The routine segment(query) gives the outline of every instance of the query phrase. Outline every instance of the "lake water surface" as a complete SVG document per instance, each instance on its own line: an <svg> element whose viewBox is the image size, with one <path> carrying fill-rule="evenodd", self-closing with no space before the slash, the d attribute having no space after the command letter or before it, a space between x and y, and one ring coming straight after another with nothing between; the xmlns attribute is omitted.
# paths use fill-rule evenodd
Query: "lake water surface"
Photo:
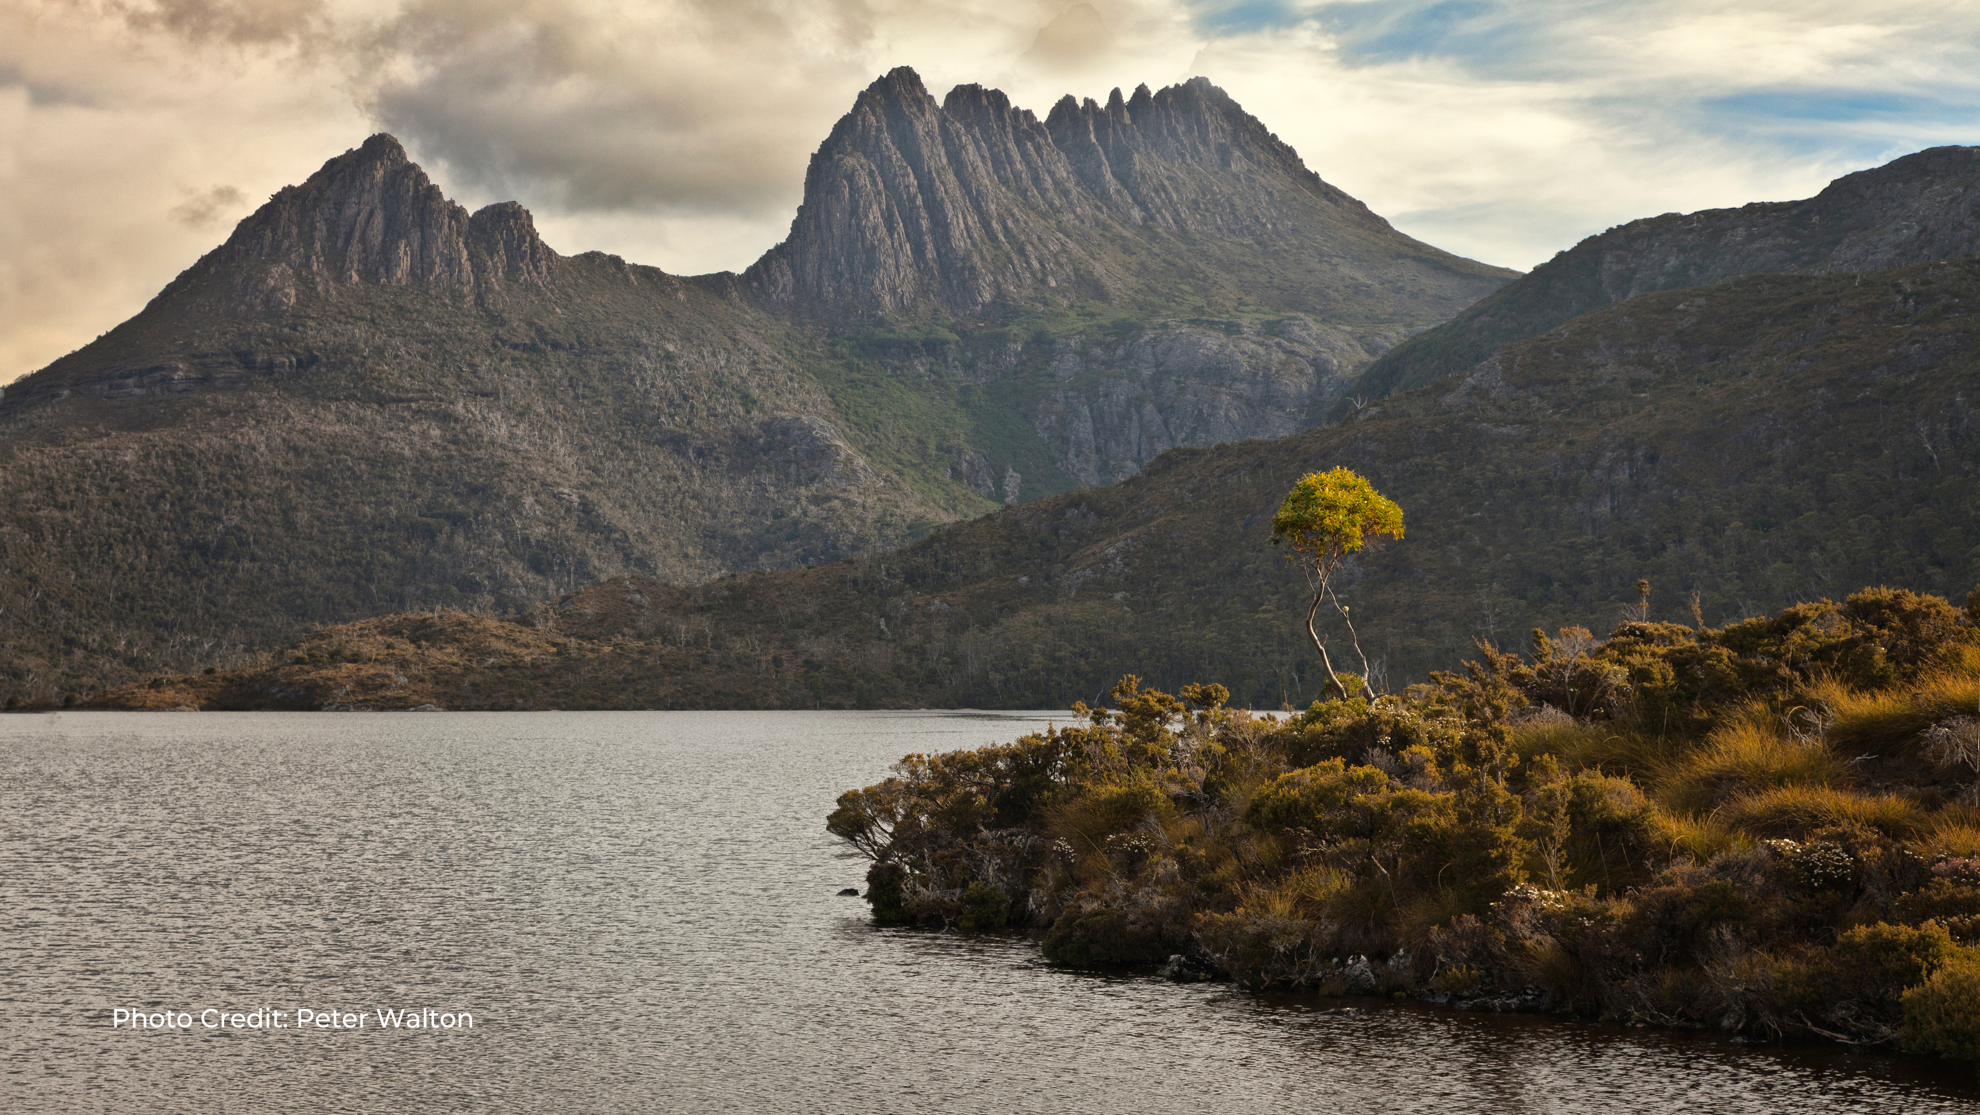
<svg viewBox="0 0 1980 1115"><path fill-rule="evenodd" d="M1973 1071L1911 1058L1760 1046L1549 1019L1462 1014L1364 1001L1356 1014L1322 1013L1342 1001L1247 995L1228 987L1054 971L1026 943L871 928L862 902L835 892L863 884L863 862L840 858L821 823L840 791L878 780L900 755L1009 740L1050 713L738 713L84 714L0 717L0 1108L7 1111L1028 1112L1907 1112L1980 1111ZM455 1014L455 1029L379 1028L378 1009ZM260 1008L283 1012L284 1028L205 1027L199 1021ZM116 1010L191 1017L191 1028L113 1029ZM366 1017L363 1029L294 1028L296 1009Z"/></svg>

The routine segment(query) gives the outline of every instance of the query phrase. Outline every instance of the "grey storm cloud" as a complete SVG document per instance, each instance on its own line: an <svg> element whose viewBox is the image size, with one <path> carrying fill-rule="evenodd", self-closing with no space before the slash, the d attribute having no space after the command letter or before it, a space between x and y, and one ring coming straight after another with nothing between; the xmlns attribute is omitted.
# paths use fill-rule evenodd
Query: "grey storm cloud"
<svg viewBox="0 0 1980 1115"><path fill-rule="evenodd" d="M1076 63L1105 52L1111 32L1092 4L1033 0L668 0L631 7L606 0L412 0L363 15L324 0L151 0L117 7L131 27L202 46L244 48L286 44L339 65L356 100L379 127L395 134L458 187L491 197L528 197L534 205L566 212L718 212L756 218L791 205L801 180L803 163L860 86L896 62L875 35L979 33L986 22L1008 27L1029 61Z"/></svg>
<svg viewBox="0 0 1980 1115"><path fill-rule="evenodd" d="M148 3L112 5L114 9L137 31L164 31L195 43L221 42L239 45L262 45L322 39L329 34L330 18L321 0L152 0Z"/></svg>
<svg viewBox="0 0 1980 1115"><path fill-rule="evenodd" d="M669 208L749 211L784 202L792 187L792 152L821 139L817 113L792 113L806 86L837 91L857 75L842 57L867 33L858 4L810 5L805 30L845 49L810 53L794 40L793 22L767 4L689 3L655 11L659 17L632 25L593 18L584 5L543 5L524 0L431 0L408 9L366 44L366 65L376 75L367 104L374 118L424 155L446 165L456 180L493 192L520 192L550 198L569 211Z"/></svg>

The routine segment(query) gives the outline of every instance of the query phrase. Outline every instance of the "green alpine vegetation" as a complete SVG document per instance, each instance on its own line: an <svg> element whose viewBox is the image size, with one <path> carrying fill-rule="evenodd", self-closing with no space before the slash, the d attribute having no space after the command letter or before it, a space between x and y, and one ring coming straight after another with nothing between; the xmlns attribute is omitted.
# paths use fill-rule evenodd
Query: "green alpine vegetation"
<svg viewBox="0 0 1980 1115"><path fill-rule="evenodd" d="M944 527L897 551L796 570L733 576L681 589L635 575L602 581L543 609L527 622L583 647L614 646L610 659L574 653L533 679L535 696L494 676L444 675L429 699L446 707L1057 707L1099 700L1124 672L1138 672L1159 689L1214 676L1246 707L1306 706L1329 687L1301 623L1313 594L1269 539L1287 489L1300 476L1347 467L1411 513L1407 537L1343 557L1330 589L1351 610L1377 686L1395 689L1461 662L1478 638L1504 645L1534 627L1609 629L1649 579L1648 618L1692 622L1692 602L1713 627L1872 583L1958 598L1980 579L1980 446L1970 353L1980 348L1980 261L1965 260L1858 275L1741 278L1712 288L1647 295L1593 312L1548 335L1511 345L1483 369L1369 405L1351 421L1280 439L1171 451L1125 482L1052 496ZM1337 610L1321 608L1317 628L1330 647L1351 637ZM386 687L359 685L341 703L397 705ZM251 686L228 700L263 702ZM291 678L262 688L301 693Z"/></svg>
<svg viewBox="0 0 1980 1115"><path fill-rule="evenodd" d="M870 863L866 896L878 923L1037 935L1048 960L1069 965L1165 964L1172 978L1229 978L1245 985L1428 999L1472 1009L1539 1010L1773 1037L1804 1034L1980 1061L1980 588L1959 608L1938 597L1874 588L1717 628L1631 619L1600 640L1583 627L1532 633L1529 655L1481 647L1476 661L1394 694L1321 701L1296 714L1262 716L1229 707L1223 685L1185 685L1177 697L1123 678L1106 708L1075 707L1076 720L1001 746L904 758L885 781L843 794L826 827Z"/></svg>

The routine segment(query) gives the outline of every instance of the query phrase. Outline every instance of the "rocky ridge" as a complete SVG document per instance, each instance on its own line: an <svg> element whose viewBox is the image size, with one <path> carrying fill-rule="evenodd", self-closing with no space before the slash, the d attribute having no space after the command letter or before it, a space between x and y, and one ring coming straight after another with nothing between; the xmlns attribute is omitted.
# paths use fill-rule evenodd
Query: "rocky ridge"
<svg viewBox="0 0 1980 1115"><path fill-rule="evenodd" d="M1840 177L1813 198L1661 216L1634 221L1588 238L1446 322L1396 348L1366 370L1353 392L1370 400L1467 370L1508 342L1540 334L1599 307L1652 292L1700 287L1748 274L1818 274L1859 272L1967 257L1980 252L1980 147L1939 147L1902 157L1886 165Z"/></svg>
<svg viewBox="0 0 1980 1115"><path fill-rule="evenodd" d="M1041 120L994 89L959 84L938 104L912 70L903 66L870 85L813 157L790 236L745 272L743 284L778 304L849 306L885 313L934 310L963 316L1072 298L1149 297L1181 280L1216 299L1238 254L1256 271L1268 259L1298 266L1293 283L1262 274L1244 276L1238 293L1280 308L1323 314L1377 310L1382 321L1436 320L1515 274L1444 253L1400 234L1363 205L1303 167L1296 153L1217 87L1200 78L1153 93L1144 84L1127 98L1116 88L1106 104L1065 97ZM1185 257L1223 248L1236 255L1188 265ZM1337 281L1310 281L1322 271Z"/></svg>
<svg viewBox="0 0 1980 1115"><path fill-rule="evenodd" d="M780 569L897 544L951 518L1129 474L1166 449L1304 429L1350 371L1405 332L1447 315L1506 276L1412 242L1301 167L1292 152L1207 82L1058 109L1039 122L994 91L962 86L938 107L908 70L871 88L822 150L795 237L766 260L801 261L834 228L879 253L863 276L891 276L935 343L867 347L807 309L881 288L792 285L786 299L727 274L684 279L597 252L563 257L542 242L526 209L509 201L471 213L446 197L391 136L374 136L273 197L127 322L0 394L0 610L23 619L0 632L0 683L31 696L178 665L227 663L309 626L416 606L508 611L590 581L629 573L687 585L734 569ZM831 213L836 198L885 210L879 226ZM1316 272L1324 245L1354 266ZM861 166L881 185L852 189Z"/></svg>
<svg viewBox="0 0 1980 1115"><path fill-rule="evenodd" d="M296 283L312 285L320 292L332 284L432 285L482 293L509 285L542 286L562 260L538 238L530 213L514 201L493 204L473 213L445 197L392 135L380 134L329 162L305 183L285 188L238 225L228 241L159 295L167 300L215 272L238 276L250 301L258 294L264 308L279 311L294 305Z"/></svg>
<svg viewBox="0 0 1980 1115"><path fill-rule="evenodd" d="M602 576L637 571L688 584L731 570L802 565L905 540L913 526L959 513L866 460L836 404L794 359L802 343L720 277L692 282L596 252L565 258L543 245L522 207L508 202L472 214L447 199L389 136L376 136L274 197L128 322L8 389L0 403L0 680L24 693L183 662L224 662L313 625L420 605L508 611ZM949 504L987 505L960 491Z"/></svg>
<svg viewBox="0 0 1980 1115"><path fill-rule="evenodd" d="M1088 486L1124 480L1168 449L1291 435L1311 427L1333 404L1358 369L1401 337L1404 330L1359 331L1326 325L1302 314L1261 323L1238 320L1168 321L1126 340L1068 340L1034 356L1043 381L1025 410L1025 418L1049 448L1063 473ZM970 369L990 379L996 370Z"/></svg>

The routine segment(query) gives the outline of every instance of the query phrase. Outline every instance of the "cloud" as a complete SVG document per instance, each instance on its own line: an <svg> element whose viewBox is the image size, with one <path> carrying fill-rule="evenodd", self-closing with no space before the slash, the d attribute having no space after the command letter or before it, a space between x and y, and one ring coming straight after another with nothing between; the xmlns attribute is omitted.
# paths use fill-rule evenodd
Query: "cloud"
<svg viewBox="0 0 1980 1115"><path fill-rule="evenodd" d="M151 0L147 2L113 4L108 7L138 31L161 31L195 43L222 42L240 45L263 45L323 38L330 20L321 0Z"/></svg>
<svg viewBox="0 0 1980 1115"><path fill-rule="evenodd" d="M249 200L240 190L230 185L220 185L204 191L187 191L190 195L185 201L169 210L168 216L190 229L204 229L219 223L223 217L236 217L244 215Z"/></svg>
<svg viewBox="0 0 1980 1115"><path fill-rule="evenodd" d="M743 267L786 234L809 156L860 88L893 65L914 65L937 95L959 81L994 85L1040 113L1063 93L1104 98L1111 86L1166 85L1200 73L1225 87L1327 177L1416 237L1491 262L1528 267L1590 232L1645 214L1808 195L1834 176L1936 143L1980 141L1980 8L1968 3L1718 0L1086 0L147 0L15 0L0 8L0 257L0 382L44 363L133 312L253 203L378 129L395 131L448 192L471 206L513 198L532 208L547 239L562 252L600 248L683 273Z"/></svg>
<svg viewBox="0 0 1980 1115"><path fill-rule="evenodd" d="M866 73L858 48L870 35L860 4L678 3L619 13L616 5L578 0L549 4L529 0L422 0L373 33L364 47L364 62L372 79L365 101L373 117L423 156L445 166L461 187L486 193L532 194L532 202L571 212L619 211L760 213L788 207L806 148L817 143Z"/></svg>
<svg viewBox="0 0 1980 1115"><path fill-rule="evenodd" d="M1020 58L1020 62L1052 68L1078 67L1104 57L1113 45L1115 34L1091 3L1078 3L1068 8L1038 30L1030 47Z"/></svg>
<svg viewBox="0 0 1980 1115"><path fill-rule="evenodd" d="M1861 4L1809 2L1784 11L1757 4L1536 2L1512 4L1371 0L1305 5L1290 18L1213 39L1195 62L1300 149L1310 165L1412 234L1448 249L1512 266L1529 267L1586 235L1633 217L1811 195L1837 176L1931 144L1980 141L1980 10L1922 3ZM1199 22L1215 22L1224 6L1202 6Z"/></svg>

